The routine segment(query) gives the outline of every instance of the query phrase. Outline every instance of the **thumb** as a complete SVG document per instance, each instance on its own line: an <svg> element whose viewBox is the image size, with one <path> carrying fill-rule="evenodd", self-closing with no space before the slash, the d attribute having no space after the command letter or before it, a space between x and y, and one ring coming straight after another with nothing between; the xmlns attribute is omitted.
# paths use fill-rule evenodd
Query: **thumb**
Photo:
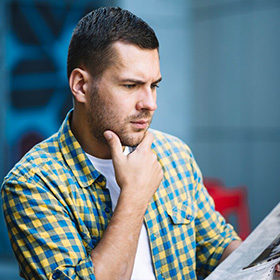
<svg viewBox="0 0 280 280"><path fill-rule="evenodd" d="M107 130L104 132L104 136L107 141L110 148L112 159L113 161L117 159L120 159L123 155L123 149L119 138L117 134L116 135L113 131Z"/></svg>

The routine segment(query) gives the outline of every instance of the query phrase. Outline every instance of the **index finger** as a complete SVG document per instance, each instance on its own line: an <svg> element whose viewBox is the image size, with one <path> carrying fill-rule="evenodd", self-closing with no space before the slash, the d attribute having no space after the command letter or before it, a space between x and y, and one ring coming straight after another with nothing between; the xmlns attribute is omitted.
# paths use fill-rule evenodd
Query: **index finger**
<svg viewBox="0 0 280 280"><path fill-rule="evenodd" d="M122 157L123 157L123 149L119 138L117 134L112 131L108 130L107 129L104 133L104 136L108 143L110 150L112 158L113 161L118 160Z"/></svg>

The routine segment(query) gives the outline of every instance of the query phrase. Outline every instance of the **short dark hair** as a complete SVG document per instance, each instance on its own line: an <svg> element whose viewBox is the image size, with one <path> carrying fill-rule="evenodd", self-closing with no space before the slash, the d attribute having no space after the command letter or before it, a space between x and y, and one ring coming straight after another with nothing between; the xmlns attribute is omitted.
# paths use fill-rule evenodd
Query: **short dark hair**
<svg viewBox="0 0 280 280"><path fill-rule="evenodd" d="M158 49L159 45L158 40L152 28L140 18L128 11L117 7L102 7L89 13L80 20L73 32L68 51L67 64L67 75L69 80L72 71L77 67L85 67L93 77L98 78L105 71L112 61L112 52L111 47L114 42L121 41L133 44L144 49Z"/></svg>

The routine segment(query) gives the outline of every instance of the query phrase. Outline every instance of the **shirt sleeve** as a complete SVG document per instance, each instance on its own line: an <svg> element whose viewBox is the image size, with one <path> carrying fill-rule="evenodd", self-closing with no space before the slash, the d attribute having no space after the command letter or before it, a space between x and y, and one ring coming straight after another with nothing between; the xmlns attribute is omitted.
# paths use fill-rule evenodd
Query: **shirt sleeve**
<svg viewBox="0 0 280 280"><path fill-rule="evenodd" d="M193 163L194 173L194 178L196 181L196 188L195 197L197 208L197 216L195 220L196 237L197 247L196 256L197 272L198 276L205 277L211 273L217 265L225 248L234 240L241 240L231 225L227 223L224 218L219 212L215 211L215 207L213 199L208 193L203 183L201 172L195 162Z"/></svg>
<svg viewBox="0 0 280 280"><path fill-rule="evenodd" d="M26 181L22 182L18 181L10 181L5 183L2 188L2 193L3 209L8 232L14 253L18 261L20 268L20 274L26 279L34 280L43 279L51 279L74 280L78 279L95 280L94 269L90 256L90 251L94 248L85 248L84 244L73 219L71 219L71 215L65 206L60 202L60 198L41 183L35 182L31 177Z"/></svg>

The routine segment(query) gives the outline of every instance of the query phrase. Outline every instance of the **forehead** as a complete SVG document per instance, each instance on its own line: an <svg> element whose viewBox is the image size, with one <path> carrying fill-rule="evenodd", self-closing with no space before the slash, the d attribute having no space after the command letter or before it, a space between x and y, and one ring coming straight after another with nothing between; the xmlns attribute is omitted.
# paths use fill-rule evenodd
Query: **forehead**
<svg viewBox="0 0 280 280"><path fill-rule="evenodd" d="M147 80L153 79L157 80L160 76L160 71L159 54L157 49L143 49L135 45L121 42L117 42L112 45L114 56L114 63L107 70L117 71L118 75L131 76L135 76Z"/></svg>

